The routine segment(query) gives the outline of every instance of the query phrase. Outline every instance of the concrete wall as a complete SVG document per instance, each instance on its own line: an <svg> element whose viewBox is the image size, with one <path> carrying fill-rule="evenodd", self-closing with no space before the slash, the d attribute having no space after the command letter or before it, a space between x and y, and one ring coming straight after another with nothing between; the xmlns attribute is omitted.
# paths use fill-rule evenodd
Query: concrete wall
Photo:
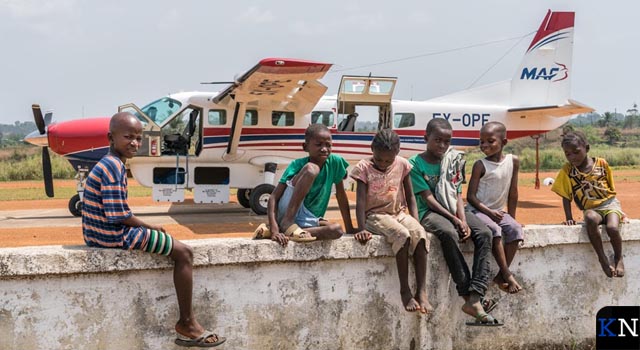
<svg viewBox="0 0 640 350"><path fill-rule="evenodd" d="M623 226L624 250L627 275L623 278L608 279L602 272L582 227L548 226L526 226L526 245L517 254L512 269L526 290L516 295L505 295L492 286L487 294L502 298L493 315L506 323L505 328L465 327L466 316L459 310L463 302L457 297L438 243L434 240L429 258L429 294L436 311L428 318L405 312L401 305L395 261L387 244L377 237L364 247L348 237L333 242L291 243L285 250L272 241L253 241L246 239L220 239L189 241L195 252L194 306L200 323L229 338L223 349L567 349L586 347L594 344L596 311L607 305L640 305L640 220ZM178 315L170 259L136 252L93 249L81 246L49 246L0 249L0 349L175 349L173 327Z"/></svg>

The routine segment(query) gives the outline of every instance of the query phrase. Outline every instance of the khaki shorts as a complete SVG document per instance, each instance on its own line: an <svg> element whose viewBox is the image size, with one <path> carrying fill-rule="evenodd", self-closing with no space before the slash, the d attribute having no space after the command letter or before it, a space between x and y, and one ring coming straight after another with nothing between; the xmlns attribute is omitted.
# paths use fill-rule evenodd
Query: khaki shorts
<svg viewBox="0 0 640 350"><path fill-rule="evenodd" d="M387 241L391 244L394 254L398 253L408 239L410 239L410 254L413 255L420 240L425 240L425 247L428 253L430 246L430 241L427 237L427 234L420 222L411 216L401 212L398 216L394 216L387 214L371 214L366 218L365 229L373 234L385 236Z"/></svg>

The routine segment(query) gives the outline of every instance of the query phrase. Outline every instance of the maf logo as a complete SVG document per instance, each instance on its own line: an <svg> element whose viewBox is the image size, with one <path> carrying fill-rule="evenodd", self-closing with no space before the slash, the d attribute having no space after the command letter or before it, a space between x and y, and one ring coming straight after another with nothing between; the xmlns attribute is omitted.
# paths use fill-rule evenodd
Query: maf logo
<svg viewBox="0 0 640 350"><path fill-rule="evenodd" d="M640 349L640 339L638 326L640 315L640 306L608 306L599 310L596 316L596 350L636 350Z"/></svg>
<svg viewBox="0 0 640 350"><path fill-rule="evenodd" d="M566 65L561 63L555 62L556 66L552 67L524 67L521 73L520 80L537 80L541 79L546 80L550 80L553 82L561 81L567 79L568 75L568 69Z"/></svg>

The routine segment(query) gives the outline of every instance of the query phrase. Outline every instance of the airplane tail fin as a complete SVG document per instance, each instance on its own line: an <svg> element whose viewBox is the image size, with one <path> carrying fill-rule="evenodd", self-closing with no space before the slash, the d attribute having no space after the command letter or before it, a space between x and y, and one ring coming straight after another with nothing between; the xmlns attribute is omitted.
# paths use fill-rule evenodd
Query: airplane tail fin
<svg viewBox="0 0 640 350"><path fill-rule="evenodd" d="M565 105L569 99L572 70L572 64L574 21L575 14L571 12L553 12L549 10L528 49L520 66L511 82L511 101L510 105L516 107Z"/></svg>

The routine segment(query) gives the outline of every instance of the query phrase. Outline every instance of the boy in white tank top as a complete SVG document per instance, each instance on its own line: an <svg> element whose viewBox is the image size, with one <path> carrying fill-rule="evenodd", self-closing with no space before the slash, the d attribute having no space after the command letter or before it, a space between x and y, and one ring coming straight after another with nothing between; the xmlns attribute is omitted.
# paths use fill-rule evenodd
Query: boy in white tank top
<svg viewBox="0 0 640 350"><path fill-rule="evenodd" d="M522 225L515 220L518 197L517 183L519 164L519 159L512 154L503 155L503 148L507 143L505 126L498 122L489 122L480 129L480 148L486 157L475 162L473 166L467 194L467 198L471 211L489 227L493 234L492 252L500 270L493 280L501 290L511 293L516 293L523 290L509 269L520 243L523 239ZM503 211L506 205L507 211Z"/></svg>

